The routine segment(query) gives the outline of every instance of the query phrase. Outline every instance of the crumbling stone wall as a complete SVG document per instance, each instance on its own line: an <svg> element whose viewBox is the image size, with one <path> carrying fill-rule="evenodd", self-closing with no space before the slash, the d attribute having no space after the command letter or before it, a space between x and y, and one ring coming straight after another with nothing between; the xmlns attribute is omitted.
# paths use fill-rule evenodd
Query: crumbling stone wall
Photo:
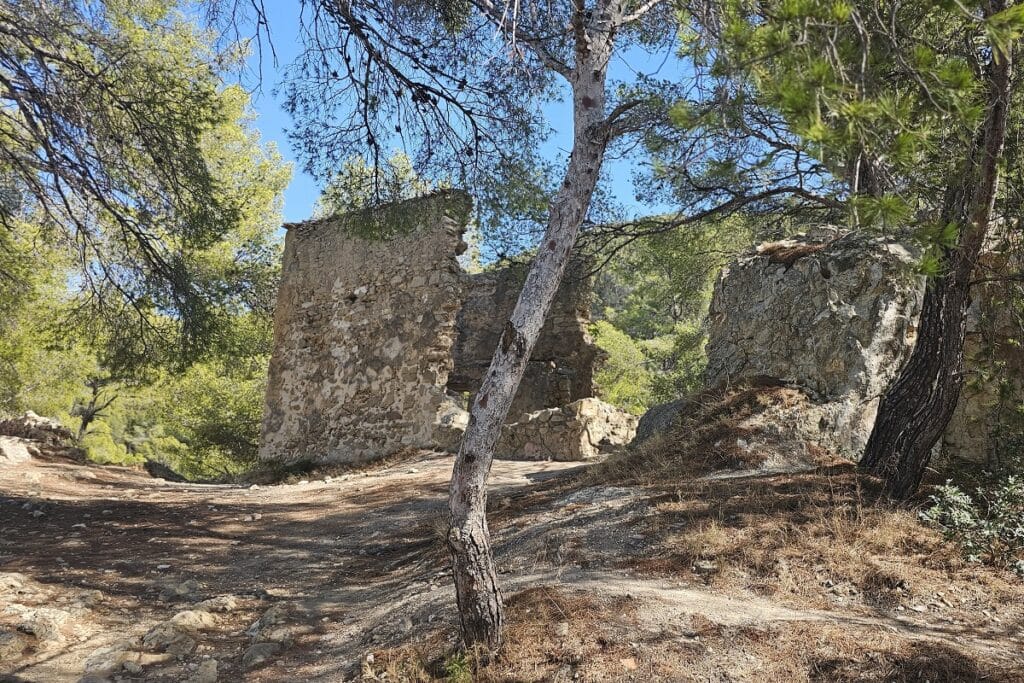
<svg viewBox="0 0 1024 683"><path fill-rule="evenodd" d="M568 272L555 298L508 416L514 420L524 413L559 407L580 399L595 396L593 373L598 351L588 332L590 281L581 275L583 267L579 266ZM498 270L465 276L465 299L457 321L458 333L454 349L454 365L448 384L452 391L473 394L480 385L502 332L503 324L511 314L525 278L526 267L514 266Z"/></svg>
<svg viewBox="0 0 1024 683"><path fill-rule="evenodd" d="M564 406L522 414L517 422L504 425L501 438L496 447L497 457L522 460L547 460L574 461L587 459L631 442L636 434L637 417L595 398L584 398Z"/></svg>
<svg viewBox="0 0 1024 683"><path fill-rule="evenodd" d="M448 439L438 433L462 418L445 389L451 368L457 316L461 303L462 271L455 257L465 249L462 237L471 202L463 192L443 192L388 208L412 223L407 232L385 240L366 239L352 234L357 222L368 220L365 212L288 226L274 326L274 338L259 457L270 460L359 462L382 456L405 447L431 447Z"/></svg>
<svg viewBox="0 0 1024 683"><path fill-rule="evenodd" d="M455 449L468 422L464 396L477 390L521 287L524 272L518 268L471 275L464 273L455 258L466 248L462 240L471 200L461 192L444 192L377 210L290 225L286 239L259 456L265 460L359 462L387 455L405 447ZM534 425L521 414L559 407L594 395L593 372L598 353L587 331L589 282L571 273L556 298L509 416L511 421ZM370 224L386 227L397 220L395 234L382 241L361 237L359 227ZM587 414L588 431L598 433L597 418Z"/></svg>

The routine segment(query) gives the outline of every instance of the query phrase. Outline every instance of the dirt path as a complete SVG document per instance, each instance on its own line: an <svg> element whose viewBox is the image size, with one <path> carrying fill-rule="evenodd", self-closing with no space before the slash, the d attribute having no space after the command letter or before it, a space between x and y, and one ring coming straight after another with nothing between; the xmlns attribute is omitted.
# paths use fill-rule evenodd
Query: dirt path
<svg viewBox="0 0 1024 683"><path fill-rule="evenodd" d="M450 619L450 588L445 573L446 559L436 526L442 516L451 459L426 455L383 470L286 485L251 487L168 483L130 470L41 462L0 470L0 573L0 630L0 672L20 681L77 681L86 674L85 664L96 651L141 638L154 626L204 600L226 596L234 604L229 611L215 612L216 624L198 631L196 650L180 657L158 652L139 657L144 680L181 680L206 657L217 659L221 680L242 680L241 657L254 638L245 632L271 605L287 605L282 646L272 663L248 674L252 680L282 680L280 675L330 648L329 663L306 672L334 679L353 669L368 647L393 640L410 630L408 618L433 623L435 606ZM495 499L573 467L565 463L507 463L494 468Z"/></svg>
<svg viewBox="0 0 1024 683"><path fill-rule="evenodd" d="M0 680L49 682L114 680L211 682L216 681L351 680L369 653L439 631L455 634L455 615L441 527L451 458L428 454L373 472L266 487L172 484L130 470L38 462L0 470ZM790 621L835 623L888 629L907 637L989 649L1024 648L1020 633L972 633L922 616L881 618L857 612L793 609L750 595L725 595L710 589L632 575L615 566L646 543L636 523L649 513L645 490L625 487L572 488L570 463L496 462L492 476L492 506L499 566L510 592L540 584L605 596L630 596L642 602L641 619L647 627L679 623L686 615L701 614L724 626L748 626Z"/></svg>

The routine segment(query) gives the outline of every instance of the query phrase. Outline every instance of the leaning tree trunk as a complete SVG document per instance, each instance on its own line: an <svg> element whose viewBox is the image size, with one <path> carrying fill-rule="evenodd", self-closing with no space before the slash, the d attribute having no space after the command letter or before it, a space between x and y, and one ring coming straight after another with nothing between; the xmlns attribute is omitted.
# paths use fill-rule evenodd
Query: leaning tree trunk
<svg viewBox="0 0 1024 683"><path fill-rule="evenodd" d="M502 644L504 611L492 555L486 516L486 481L503 424L568 263L573 246L595 189L610 134L604 120L606 58L588 53L573 72L574 143L562 185L551 204L546 230L510 319L505 324L498 347L471 406L469 424L454 466L450 490L451 525L448 536L459 612L465 642L470 648L480 647L494 653Z"/></svg>
<svg viewBox="0 0 1024 683"><path fill-rule="evenodd" d="M925 294L916 344L908 363L882 398L875 423L860 465L884 480L884 493L893 498L906 499L917 490L929 462L932 449L942 434L951 418L959 396L963 379L963 355L967 316L969 287L951 273L930 283ZM957 260L968 260L966 254Z"/></svg>
<svg viewBox="0 0 1024 683"><path fill-rule="evenodd" d="M954 412L963 383L964 350L971 278L993 215L1000 163L1006 135L1013 58L1012 47L990 65L988 113L977 145L966 166L961 189L950 192L943 218L960 222L961 232L957 247L946 255L944 275L928 283L921 312L917 341L908 363L882 398L875 423L859 465L884 480L884 492L891 498L906 499L916 493L928 465L933 447L941 436Z"/></svg>

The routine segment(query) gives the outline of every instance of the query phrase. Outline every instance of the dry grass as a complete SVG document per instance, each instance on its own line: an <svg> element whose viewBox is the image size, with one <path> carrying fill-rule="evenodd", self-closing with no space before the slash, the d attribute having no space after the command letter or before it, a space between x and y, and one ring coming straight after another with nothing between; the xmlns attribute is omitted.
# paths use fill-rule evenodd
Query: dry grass
<svg viewBox="0 0 1024 683"><path fill-rule="evenodd" d="M1005 600L1021 601L1021 586L1010 574L966 564L957 548L918 521L915 509L894 507L881 499L877 481L859 474L851 463L833 458L819 449L809 449L821 465L808 472L737 479L708 479L700 476L720 470L755 466L756 462L743 461L735 441L758 427L757 419L768 407L788 408L807 398L799 391L765 378L746 385L702 393L667 432L593 469L588 484L631 483L651 486L651 513L645 516L641 531L647 540L643 557L622 557L618 567L657 576L681 577L727 591L740 591L766 596L793 607L904 611L923 607L929 611L952 612L971 606L961 620L977 620L976 610L993 610ZM780 450L790 444L781 441L770 446Z"/></svg>
<svg viewBox="0 0 1024 683"><path fill-rule="evenodd" d="M515 594L507 602L506 646L498 656L485 661L484 657L461 653L437 630L417 643L375 652L372 664L363 663L363 680L419 682L441 680L457 682L539 681L562 680L559 676L585 665L596 670L628 672L629 658L633 656L630 641L635 636L636 608L631 599L622 597L603 598L578 591L565 591L541 585ZM613 676L602 680L619 680ZM573 680L571 674L564 681Z"/></svg>
<svg viewBox="0 0 1024 683"><path fill-rule="evenodd" d="M758 673L743 680L804 681L819 683L837 683L879 681L890 683L958 683L970 681L1020 681L1024 670L1011 664L995 662L993 657L961 649L949 643L910 638L871 628L801 623L795 623L766 629L758 638L750 631L729 643L727 650L709 664L716 664L742 652L757 662Z"/></svg>
<svg viewBox="0 0 1024 683"><path fill-rule="evenodd" d="M646 516L644 531L650 546L643 558L623 558L619 566L651 576L670 577L707 584L717 591L766 597L779 604L802 609L841 609L864 615L920 612L969 627L989 623L987 615L1001 614L1004 621L1024 623L1023 587L1011 573L965 563L958 549L916 519L914 510L894 508L878 500L875 482L860 476L850 464L807 473L742 480L687 482L653 500L656 513Z"/></svg>
<svg viewBox="0 0 1024 683"><path fill-rule="evenodd" d="M877 481L860 474L852 464L820 456L827 463L805 472L726 479L700 478L716 469L757 467L736 444L766 407L790 407L807 397L792 388L765 382L701 394L664 437L592 468L582 480L583 486L635 484L646 508L631 519L630 535L642 537L633 554L608 555L604 568L651 585L677 585L732 599L731 605L765 605L791 616L737 618L689 603L673 612L660 597L636 591L640 598L537 586L508 599L507 643L501 655L489 661L458 655L454 644L433 633L433 643L379 653L376 661L387 664L388 680L509 681L786 681L823 683L865 681L953 683L963 681L1024 682L1024 657L1019 648L1024 619L1024 586L1010 573L964 562L958 549L918 521L915 509L894 507L881 499ZM582 482L561 479L495 507L497 520L524 519L544 511ZM593 513L591 507L570 505L560 509L560 520ZM582 557L601 557L601 547L572 547ZM567 536L551 533L551 542L564 554ZM558 556L544 562L559 567Z"/></svg>
<svg viewBox="0 0 1024 683"><path fill-rule="evenodd" d="M869 626L814 622L780 622L770 626L725 626L699 611L661 627L653 627L641 612L643 607L634 600L538 587L521 592L509 600L507 640L501 655L486 663L450 649L443 655L428 655L429 647L445 646L434 636L417 647L407 646L375 653L375 664L363 680L479 682L483 683L599 681L770 681L840 683L859 681L958 683L971 681L1018 682L1024 680L1024 667L1011 661L1013 653L976 652L952 642L923 638Z"/></svg>
<svg viewBox="0 0 1024 683"><path fill-rule="evenodd" d="M660 614L652 598L600 594L541 586L521 592L508 599L507 644L500 656L486 663L458 655L454 643L434 634L431 642L377 653L378 670L391 672L384 680L512 682L569 681L805 681L814 683L868 681L952 683L963 681L1024 681L1024 661L1011 640L1024 624L1024 589L1011 574L964 563L956 549L918 522L913 511L879 504L876 483L860 476L851 464L804 473L729 480L696 481L679 478L651 488L651 508L635 529L648 539L643 557L619 557L622 576L669 577L721 596L837 615L839 621L766 621L744 626L724 625L709 611ZM932 632L909 627L893 630L856 620L891 620L898 615L932 625Z"/></svg>

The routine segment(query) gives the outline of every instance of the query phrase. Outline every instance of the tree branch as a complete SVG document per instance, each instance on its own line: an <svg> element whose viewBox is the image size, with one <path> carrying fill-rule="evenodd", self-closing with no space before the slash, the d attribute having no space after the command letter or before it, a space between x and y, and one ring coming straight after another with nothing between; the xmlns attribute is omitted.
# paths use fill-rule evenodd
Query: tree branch
<svg viewBox="0 0 1024 683"><path fill-rule="evenodd" d="M496 29L504 34L512 44L519 43L526 45L546 67L557 73L567 80L571 80L573 69L554 57L539 38L525 34L519 28L518 22L515 18L510 22L505 12L500 12L495 4L490 0L472 0L474 6L479 10L495 25Z"/></svg>
<svg viewBox="0 0 1024 683"><path fill-rule="evenodd" d="M647 14L665 1L666 0L649 0L629 14L624 16L618 23L620 25L625 25L636 21L642 18Z"/></svg>

